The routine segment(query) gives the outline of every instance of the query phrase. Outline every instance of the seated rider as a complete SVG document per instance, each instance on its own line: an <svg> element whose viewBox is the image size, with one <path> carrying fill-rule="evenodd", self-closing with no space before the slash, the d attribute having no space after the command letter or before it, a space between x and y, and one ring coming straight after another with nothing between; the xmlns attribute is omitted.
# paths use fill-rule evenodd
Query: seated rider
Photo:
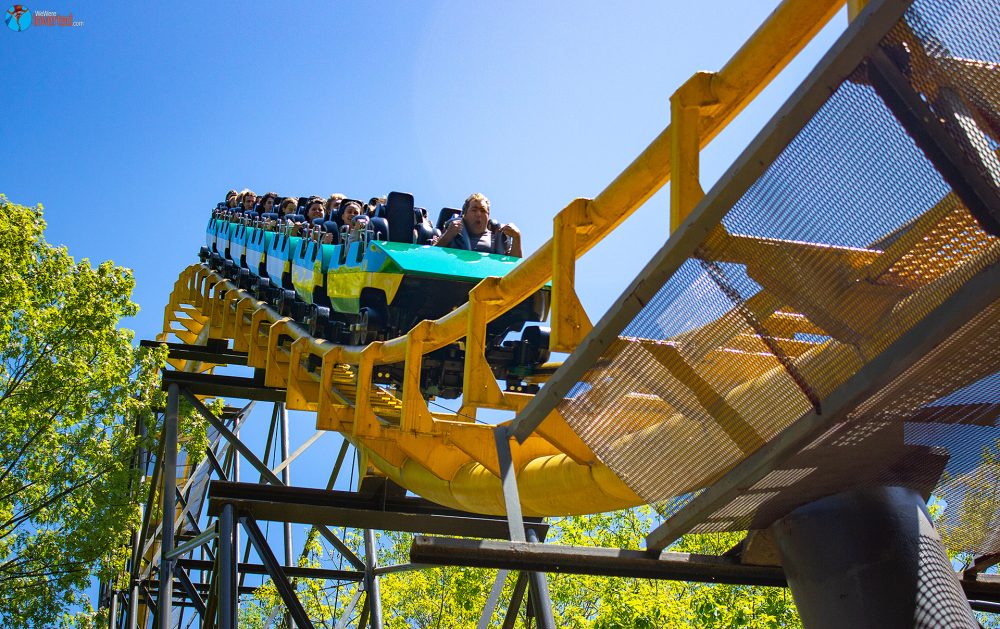
<svg viewBox="0 0 1000 629"><path fill-rule="evenodd" d="M281 203L279 207L279 216L283 218L285 216L291 214L295 214L298 202L298 199L294 197L286 197Z"/></svg>
<svg viewBox="0 0 1000 629"><path fill-rule="evenodd" d="M258 212L261 214L268 213L276 212L275 203L277 197L277 193L273 192L267 192L259 200Z"/></svg>
<svg viewBox="0 0 1000 629"><path fill-rule="evenodd" d="M480 193L474 193L468 197L464 203L462 216L447 223L444 231L434 244L440 246L490 253L498 253L522 258L521 235L517 227L511 223L500 225L494 222L491 226L489 200Z"/></svg>
<svg viewBox="0 0 1000 629"><path fill-rule="evenodd" d="M336 220L335 217L339 209L342 202L346 198L344 194L338 193L334 193L329 196L326 201L325 214L326 220Z"/></svg>
<svg viewBox="0 0 1000 629"><path fill-rule="evenodd" d="M320 197L313 197L310 201L307 207L306 216L307 222L311 224L314 219L321 218L325 218L325 201Z"/></svg>
<svg viewBox="0 0 1000 629"><path fill-rule="evenodd" d="M362 209L360 203L354 200L348 200L340 204L340 217L343 225L351 226L354 218L362 213Z"/></svg>
<svg viewBox="0 0 1000 629"><path fill-rule="evenodd" d="M237 212L243 213L253 211L257 201L257 197L255 193L249 189L245 189L238 195L238 203Z"/></svg>

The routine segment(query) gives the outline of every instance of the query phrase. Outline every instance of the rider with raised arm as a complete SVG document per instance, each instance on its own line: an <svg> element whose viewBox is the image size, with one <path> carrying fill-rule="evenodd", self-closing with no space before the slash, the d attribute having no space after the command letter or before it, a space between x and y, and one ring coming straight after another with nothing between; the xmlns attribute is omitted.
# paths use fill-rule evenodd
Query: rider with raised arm
<svg viewBox="0 0 1000 629"><path fill-rule="evenodd" d="M515 257L522 257L521 236L520 232L514 223L501 224L490 220L490 206L488 198L480 193L474 193L467 198L463 205L462 217L454 219L446 224L444 231L434 244L438 246L509 255Z"/></svg>

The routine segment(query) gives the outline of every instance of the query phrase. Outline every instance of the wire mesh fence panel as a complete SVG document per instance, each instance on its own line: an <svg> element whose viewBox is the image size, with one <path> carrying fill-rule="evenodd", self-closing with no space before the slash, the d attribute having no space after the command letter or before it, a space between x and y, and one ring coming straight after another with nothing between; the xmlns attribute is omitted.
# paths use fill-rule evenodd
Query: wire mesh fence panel
<svg viewBox="0 0 1000 629"><path fill-rule="evenodd" d="M990 195L1000 191L1000 16L1000 2L924 1L911 4L899 21L864 53L890 59L892 71L932 114L920 124L935 125L959 148L960 178L975 178L976 212L970 210L968 187L956 185L954 164L944 164L877 79L868 56L842 76L791 132L785 131L780 149L749 183L741 183L739 170L719 185L744 187L713 223L700 226L706 235L685 260L673 263L666 280L631 320L619 326L604 352L559 404L558 411L597 455L637 493L672 517L705 489L808 413L822 416L827 398L974 278L994 266L1000 256L1000 238L990 232ZM936 497L944 538L955 551L1000 552L997 530L1000 433L995 423L1000 411L1000 304L996 303L970 317L886 386L842 414L807 446L784 456L768 474L699 521L694 532L764 527L805 502L864 484L904 485Z"/></svg>

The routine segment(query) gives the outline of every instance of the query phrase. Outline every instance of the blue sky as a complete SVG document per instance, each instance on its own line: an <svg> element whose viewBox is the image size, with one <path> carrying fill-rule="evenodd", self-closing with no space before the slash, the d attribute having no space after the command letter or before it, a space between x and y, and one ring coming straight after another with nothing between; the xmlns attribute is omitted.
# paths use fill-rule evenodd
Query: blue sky
<svg viewBox="0 0 1000 629"><path fill-rule="evenodd" d="M659 2L450 2L154 3L32 2L28 8L70 14L84 25L74 28L33 27L19 34L0 26L0 54L6 67L0 189L14 202L45 205L49 242L66 245L76 258L109 259L135 270L140 315L125 324L150 339L161 329L163 304L179 272L195 260L210 209L231 186L288 195L341 193L366 198L393 190L410 191L434 216L441 207L458 205L473 190L491 197L494 217L520 225L526 254L550 237L552 216L575 197L596 195L669 123L669 95L695 71L719 69L773 8L772 2L720 0L687 3ZM668 199L665 189L578 264L581 299L595 322L667 237ZM842 13L786 72L702 154L703 184L706 190L747 144L847 24ZM340 437L323 437L305 458L328 470ZM292 449L314 432L304 416L293 426ZM325 477L298 473L297 483L323 485Z"/></svg>
<svg viewBox="0 0 1000 629"><path fill-rule="evenodd" d="M520 225L528 253L551 235L551 217L573 197L596 195L669 122L669 94L696 70L718 69L767 15L771 3L710 1L694 5L664 2L576 3L569 12L562 3L379 2L123 4L50 2L28 8L71 13L82 28L34 27L22 33L0 31L0 48L6 67L18 69L6 75L4 149L0 157L0 190L17 202L45 204L49 241L66 245L77 258L110 259L135 270L141 314L130 325L145 339L158 330L168 289L181 269L195 259L209 208L231 187L299 195L339 192L365 198L395 190L407 190L434 213L477 190L492 198L494 217ZM596 320L667 236L668 200L662 191L615 237L581 260L582 301ZM705 188L729 165L846 23L839 17L800 62L710 147L703 158Z"/></svg>

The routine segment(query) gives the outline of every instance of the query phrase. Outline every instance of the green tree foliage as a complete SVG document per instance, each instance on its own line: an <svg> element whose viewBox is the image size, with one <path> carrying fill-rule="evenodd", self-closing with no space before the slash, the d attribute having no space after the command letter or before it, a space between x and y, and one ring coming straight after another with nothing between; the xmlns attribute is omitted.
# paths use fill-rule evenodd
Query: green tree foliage
<svg viewBox="0 0 1000 629"><path fill-rule="evenodd" d="M345 582L331 585L327 582L315 579L292 579L298 598L306 612L317 627L333 627L348 607L349 603L360 587L357 582ZM241 601L239 626L251 629L263 629L267 627L284 627L284 616L286 609L272 581L268 580L250 596L244 596ZM325 553L319 532L313 527L309 533L302 553L297 564L301 567L320 568L324 557ZM341 538L357 553L364 546L359 530L344 531ZM363 604L357 604L351 615L352 621L350 626L357 626ZM342 561L337 568L345 568Z"/></svg>
<svg viewBox="0 0 1000 629"><path fill-rule="evenodd" d="M782 588L736 586L550 573L547 578L557 627L603 629L697 627L735 628L801 627L789 590ZM495 570L448 567L389 573L380 578L385 627L401 629L475 628L496 575ZM614 547L639 549L654 517L650 506L630 510L552 520L547 541L567 545ZM297 584L300 600L318 626L332 627L345 609L357 586L347 583L334 593L320 582L301 581ZM263 627L280 618L284 608L272 585L268 582L251 597L244 598L240 626ZM672 551L721 555L742 539L743 533L687 535L671 548ZM386 565L407 563L412 535L388 532L380 537L379 564ZM490 627L500 627L514 588L515 574L508 575L500 602ZM299 564L318 567L323 550L316 536L310 537L310 550ZM347 542L358 551L361 545L358 535L348 535ZM516 627L528 627L523 604Z"/></svg>
<svg viewBox="0 0 1000 629"><path fill-rule="evenodd" d="M955 505L935 501L932 506L932 517L953 564L960 570L969 569L977 555L988 553L992 549L1000 516L1000 438L983 447L979 463L972 471L953 477L946 473L940 484L943 493L960 497ZM982 626L991 629L1000 628L1000 615L994 614L977 613L977 617ZM987 571L996 575L998 569L994 566Z"/></svg>
<svg viewBox="0 0 1000 629"><path fill-rule="evenodd" d="M556 626L601 629L693 627L741 627L760 628L801 626L790 592L783 588L699 584L685 582L563 574L549 574L548 579ZM449 567L386 575L382 580L382 595L387 628L475 627L496 574L493 570L453 568ZM640 549L653 517L650 506L630 510L552 520L547 541L559 544ZM743 533L684 536L671 550L691 553L722 554L742 539ZM411 536L394 535L384 549L382 561L390 563L406 562ZM499 628L513 589L514 577L510 574L491 626ZM523 606L517 627L526 627Z"/></svg>
<svg viewBox="0 0 1000 629"><path fill-rule="evenodd" d="M140 479L129 468L135 443L134 421L148 415L149 401L157 389L157 371L164 353L140 351L132 346L132 332L118 328L119 320L138 312L131 298L134 282L130 271L106 262L94 268L87 260L75 261L65 249L46 244L41 209L16 205L0 195L0 346L0 626L48 626L64 621L64 611L74 605L90 608L81 593L94 575L105 579L121 573L132 525L137 520Z"/></svg>
<svg viewBox="0 0 1000 629"><path fill-rule="evenodd" d="M944 543L954 558L963 562L967 568L975 554L988 546L991 536L995 534L995 523L1000 507L1000 438L982 449L979 465L970 472L956 477L944 476L940 485L951 493L961 496L960 504L949 505L942 510L935 522Z"/></svg>

